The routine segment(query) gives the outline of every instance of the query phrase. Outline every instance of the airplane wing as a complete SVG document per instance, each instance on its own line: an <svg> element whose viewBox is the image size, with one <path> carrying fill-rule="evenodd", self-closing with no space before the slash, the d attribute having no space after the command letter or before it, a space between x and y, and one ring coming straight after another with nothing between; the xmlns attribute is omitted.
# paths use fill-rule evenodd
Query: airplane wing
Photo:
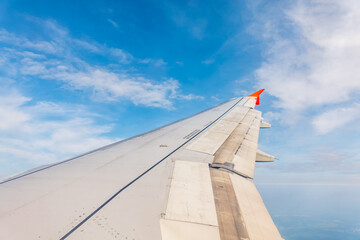
<svg viewBox="0 0 360 240"><path fill-rule="evenodd" d="M260 91L247 97L232 99L220 105L190 117L139 136L118 142L65 161L35 169L1 181L0 186L0 239L161 239L165 240L192 239L220 240L235 239L282 239L267 210L253 182L255 161L273 161L274 157L257 150L259 127L270 127L261 118L261 112L253 109L259 102Z"/></svg>

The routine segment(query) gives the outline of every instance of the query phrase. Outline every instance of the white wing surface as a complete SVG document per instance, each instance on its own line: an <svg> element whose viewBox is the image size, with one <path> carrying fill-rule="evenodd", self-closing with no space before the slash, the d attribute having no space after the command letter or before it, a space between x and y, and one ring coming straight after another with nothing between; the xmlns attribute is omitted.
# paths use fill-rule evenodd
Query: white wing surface
<svg viewBox="0 0 360 240"><path fill-rule="evenodd" d="M261 124L261 112L254 110L259 94L243 98L236 98L201 113L155 130L93 151L78 157L55 164L32 170L0 182L0 239L157 239L169 240L186 239L282 239L267 210L253 182L255 162L257 158L266 162L270 155L258 151L257 146L259 131Z"/></svg>

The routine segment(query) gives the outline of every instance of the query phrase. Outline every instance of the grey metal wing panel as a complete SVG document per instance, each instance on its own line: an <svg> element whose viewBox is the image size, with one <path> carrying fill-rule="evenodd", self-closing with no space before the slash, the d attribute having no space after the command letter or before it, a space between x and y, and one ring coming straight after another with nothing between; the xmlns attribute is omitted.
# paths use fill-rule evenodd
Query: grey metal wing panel
<svg viewBox="0 0 360 240"><path fill-rule="evenodd" d="M98 150L74 159L7 180L0 183L0 239L57 239L68 236L76 230L79 223L86 222L104 206L114 199L121 191L151 171L160 169L155 167L188 142L195 136L206 129L214 122L241 100L234 99L219 106L194 116L145 134Z"/></svg>

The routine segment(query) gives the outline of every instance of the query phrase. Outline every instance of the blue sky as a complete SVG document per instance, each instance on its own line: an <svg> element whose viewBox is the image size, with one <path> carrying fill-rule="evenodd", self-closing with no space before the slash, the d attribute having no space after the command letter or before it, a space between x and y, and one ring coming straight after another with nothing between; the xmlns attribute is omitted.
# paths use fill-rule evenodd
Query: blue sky
<svg viewBox="0 0 360 240"><path fill-rule="evenodd" d="M272 122L273 128L261 131L259 146L263 150L279 158L275 163L257 165L256 184L276 190L276 186L319 186L325 191L328 187L359 186L360 178L359 148L360 92L360 5L359 1L312 1L308 0L282 1L78 1L40 1L6 0L0 3L0 178L34 167L65 159L109 143L136 135L193 114L236 96L244 96L264 87L260 108L266 121ZM360 234L355 222L354 229L350 229L351 234ZM263 196L265 200L276 198L276 194Z"/></svg>

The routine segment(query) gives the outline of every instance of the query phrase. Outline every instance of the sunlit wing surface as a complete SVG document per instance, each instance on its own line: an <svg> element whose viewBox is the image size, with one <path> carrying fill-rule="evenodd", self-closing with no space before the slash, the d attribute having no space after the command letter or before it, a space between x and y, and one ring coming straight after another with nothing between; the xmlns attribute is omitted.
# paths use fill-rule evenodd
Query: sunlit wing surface
<svg viewBox="0 0 360 240"><path fill-rule="evenodd" d="M252 180L254 176L255 161L273 161L274 157L258 150L257 146L260 127L270 127L261 120L261 112L253 109L259 98L257 94L242 98L236 98L196 115L133 138L113 144L69 160L29 171L17 176L3 180L0 184L0 239L155 239L172 240L183 239L187 240L196 239L282 239L267 210Z"/></svg>

